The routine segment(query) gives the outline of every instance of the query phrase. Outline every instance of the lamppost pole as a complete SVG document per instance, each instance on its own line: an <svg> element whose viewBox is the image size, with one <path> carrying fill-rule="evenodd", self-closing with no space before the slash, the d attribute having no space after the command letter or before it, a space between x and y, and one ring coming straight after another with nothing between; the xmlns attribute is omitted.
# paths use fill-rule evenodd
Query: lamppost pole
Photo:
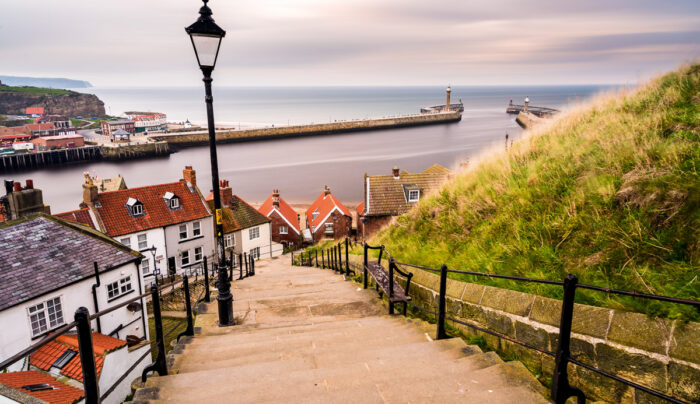
<svg viewBox="0 0 700 404"><path fill-rule="evenodd" d="M229 326L234 324L233 309L232 303L233 299L230 289L230 283L228 279L228 273L225 262L221 204L215 132L215 124L213 110L213 99L211 86L212 80L211 75L215 65L220 47L221 40L225 35L225 31L214 23L211 10L207 5L208 0L203 0L204 4L199 11L200 16L196 22L185 29L190 36L198 63L204 76L203 80L205 85L205 101L207 109L207 113L213 193L214 201L217 261L218 275L217 284L218 294L217 298L220 326Z"/></svg>

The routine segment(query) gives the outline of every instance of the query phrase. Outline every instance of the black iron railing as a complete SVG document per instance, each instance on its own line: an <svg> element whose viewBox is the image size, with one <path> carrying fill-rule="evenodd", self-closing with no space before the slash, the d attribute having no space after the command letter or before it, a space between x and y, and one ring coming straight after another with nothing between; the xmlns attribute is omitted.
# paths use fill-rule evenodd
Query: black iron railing
<svg viewBox="0 0 700 404"><path fill-rule="evenodd" d="M131 298L107 309L91 314L87 308L81 307L75 311L74 321L59 328L35 343L0 363L0 371L4 371L12 365L35 352L48 343L65 334L75 330L77 335L81 362L85 400L87 404L98 403L108 397L140 363L157 348L156 360L142 371L142 381L145 381L148 373L154 371L163 377L168 373L166 361L165 339L187 322L187 328L177 336L177 341L183 336L194 336L193 317L193 312L190 299L190 275L186 274L182 276L182 285L185 295L186 317L178 322L167 332L163 333L163 323L161 315L161 292L171 286L170 284L158 286L152 285L150 291ZM139 300L143 306L147 297L150 297L154 316L155 340L152 335L149 347L114 383L101 394L97 377L92 339L91 321L92 321ZM205 279L204 288L195 302L204 301L209 295L209 273L206 256L204 258L203 271ZM144 329L144 341L146 335Z"/></svg>
<svg viewBox="0 0 700 404"><path fill-rule="evenodd" d="M354 269L350 268L349 261L350 240L346 237L343 241L337 243L328 248L322 249L316 249L305 252L300 252L295 260L294 250L291 253L291 259L292 265L297 265L323 268L332 270L340 273L344 275L355 275Z"/></svg>
<svg viewBox="0 0 700 404"><path fill-rule="evenodd" d="M365 250L378 250L377 262L380 266L385 253L388 259L389 277L391 284L397 275L409 280L413 274L405 268L408 267L439 273L440 278L437 309L432 310L408 302L415 309L436 316L436 339L451 338L445 327L447 320L502 339L555 358L555 365L551 389L552 400L557 404L564 404L569 397L577 397L578 403L585 403L585 394L579 389L570 385L566 366L570 363L672 403L688 404L681 400L610 373L571 357L570 347L572 328L574 302L577 289L582 289L686 305L700 309L700 301L602 287L584 284L579 284L576 275L569 274L561 281L542 279L451 269L443 264L439 269L421 265L400 262L394 258L384 246L371 246L364 243ZM519 282L537 283L562 287L563 294L557 351L552 352L463 320L447 316L446 309L447 287L447 277L448 273L509 280ZM327 263L322 250L321 263L314 266L336 270L338 263L338 256L334 247L330 249ZM299 254L299 265L313 266L312 252ZM368 257L365 253L363 276L363 284L367 289L369 276L367 271ZM348 265L348 239L345 240L346 252L345 264ZM292 261L294 266L296 262L293 256Z"/></svg>

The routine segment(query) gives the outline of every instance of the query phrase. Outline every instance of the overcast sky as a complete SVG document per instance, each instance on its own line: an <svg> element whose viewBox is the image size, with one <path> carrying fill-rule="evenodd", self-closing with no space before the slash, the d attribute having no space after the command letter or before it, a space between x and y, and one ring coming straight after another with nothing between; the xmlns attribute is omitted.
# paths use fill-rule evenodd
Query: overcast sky
<svg viewBox="0 0 700 404"><path fill-rule="evenodd" d="M700 0L528 0L210 0L216 22L227 31L214 76L216 85L421 85L450 83L460 85L550 84L630 84L700 57ZM98 86L198 86L200 76L191 46L183 28L195 20L202 1L182 0L0 0L0 74L45 77L63 77L87 80Z"/></svg>

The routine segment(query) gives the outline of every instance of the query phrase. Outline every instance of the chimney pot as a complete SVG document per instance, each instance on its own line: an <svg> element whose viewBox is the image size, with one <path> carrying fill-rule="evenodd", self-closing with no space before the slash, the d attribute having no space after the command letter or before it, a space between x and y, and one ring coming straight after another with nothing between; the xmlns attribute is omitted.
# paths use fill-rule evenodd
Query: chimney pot
<svg viewBox="0 0 700 404"><path fill-rule="evenodd" d="M32 189L34 188L33 181L32 179L27 179L26 182L26 189Z"/></svg>
<svg viewBox="0 0 700 404"><path fill-rule="evenodd" d="M330 194L331 193L330 188L326 185L324 185L324 195L326 196Z"/></svg>
<svg viewBox="0 0 700 404"><path fill-rule="evenodd" d="M396 179L400 178L400 171L398 166L394 166L392 170L393 176Z"/></svg>
<svg viewBox="0 0 700 404"><path fill-rule="evenodd" d="M21 190L21 183L19 182L15 182L13 186L14 186L14 192L20 192Z"/></svg>

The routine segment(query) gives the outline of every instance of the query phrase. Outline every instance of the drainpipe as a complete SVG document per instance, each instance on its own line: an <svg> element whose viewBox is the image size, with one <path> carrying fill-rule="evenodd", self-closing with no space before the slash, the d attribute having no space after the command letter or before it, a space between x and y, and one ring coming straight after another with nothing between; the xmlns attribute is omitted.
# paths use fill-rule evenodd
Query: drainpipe
<svg viewBox="0 0 700 404"><path fill-rule="evenodd" d="M92 292L94 305L95 313L99 312L98 300L97 295L97 288L101 286L99 275L98 265L97 262L93 262L94 266L95 276L96 280L96 284L92 284ZM100 317L97 317L96 320L98 333L101 333L101 324Z"/></svg>
<svg viewBox="0 0 700 404"><path fill-rule="evenodd" d="M143 327L144 340L148 340L147 335L146 312L145 314L146 309L146 305L144 299L140 299L141 306L141 316ZM141 270L141 266L142 258L137 260L135 264L136 266L136 272L138 283L138 291L139 295L143 294L142 290L141 275L142 277ZM155 271L156 265L155 255L154 253L153 267L153 271Z"/></svg>

